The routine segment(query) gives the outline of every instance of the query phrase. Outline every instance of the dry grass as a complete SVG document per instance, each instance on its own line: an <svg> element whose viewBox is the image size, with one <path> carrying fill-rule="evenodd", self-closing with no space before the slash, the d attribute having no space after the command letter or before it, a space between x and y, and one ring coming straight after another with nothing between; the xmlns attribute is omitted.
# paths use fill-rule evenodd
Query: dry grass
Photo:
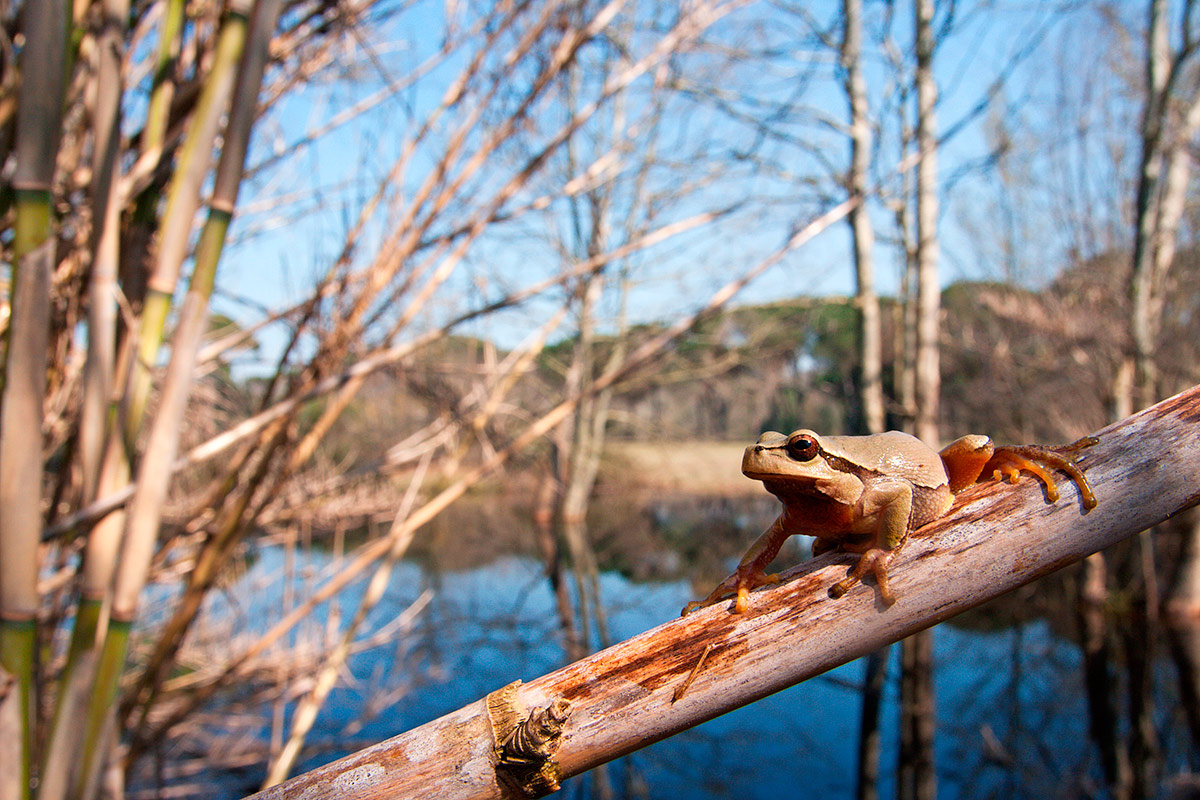
<svg viewBox="0 0 1200 800"><path fill-rule="evenodd" d="M743 495L763 493L762 485L741 475L741 460L746 444L738 442L697 441L624 442L613 441L606 444L606 466L604 478L614 483L628 483L651 488L700 494Z"/></svg>

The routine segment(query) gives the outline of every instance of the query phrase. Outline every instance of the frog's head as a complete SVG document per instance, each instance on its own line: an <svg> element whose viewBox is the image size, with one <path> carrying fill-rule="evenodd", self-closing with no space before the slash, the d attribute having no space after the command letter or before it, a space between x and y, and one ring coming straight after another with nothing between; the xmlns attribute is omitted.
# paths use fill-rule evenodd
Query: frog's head
<svg viewBox="0 0 1200 800"><path fill-rule="evenodd" d="M743 455L742 470L746 476L756 480L807 483L836 476L837 472L830 465L819 435L809 429L801 429L787 435L772 431L762 434L756 443L748 447Z"/></svg>

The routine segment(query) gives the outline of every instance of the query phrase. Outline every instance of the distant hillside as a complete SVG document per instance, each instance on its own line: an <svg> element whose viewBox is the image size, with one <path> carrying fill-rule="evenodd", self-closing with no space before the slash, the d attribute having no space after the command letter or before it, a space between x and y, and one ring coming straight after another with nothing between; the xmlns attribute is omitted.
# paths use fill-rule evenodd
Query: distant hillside
<svg viewBox="0 0 1200 800"><path fill-rule="evenodd" d="M984 432L1001 441L1064 441L1100 427L1109 419L1113 379L1123 354L1128 258L1113 254L1065 272L1053 284L1039 292L993 283L957 283L944 291L942 329L942 431L946 439L967 432ZM665 360L621 385L613 400L608 437L615 442L732 442L734 454L764 430L789 431L802 426L834 434L858 430L857 367L854 310L848 298L799 298L785 302L734 308L704 321L677 343ZM424 424L455 418L463 401L504 355L488 342L459 336L436 344L405 365L374 376L344 414L322 447L327 462L370 474L404 464L403 438ZM1166 391L1200 382L1200 277L1194 252L1181 257L1166 298L1160 365ZM476 435L489 446L506 441L520 425L561 399L562 378L574 342L564 339L547 348ZM893 301L883 300L886 391L891 398L897 311ZM472 452L460 428L454 428L443 448L451 454ZM632 345L659 332L656 326L643 326L631 331ZM611 342L600 341L594 362L599 372ZM315 401L300 425L316 419L325 401Z"/></svg>

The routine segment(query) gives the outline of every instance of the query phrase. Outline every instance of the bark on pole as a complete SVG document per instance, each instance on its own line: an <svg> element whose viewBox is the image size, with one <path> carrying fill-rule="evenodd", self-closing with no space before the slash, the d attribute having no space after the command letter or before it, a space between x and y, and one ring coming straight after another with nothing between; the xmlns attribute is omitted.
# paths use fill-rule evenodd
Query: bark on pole
<svg viewBox="0 0 1200 800"><path fill-rule="evenodd" d="M422 726L259 793L254 798L338 798L342 800L383 797L496 798L521 796L498 782L492 719L516 712L518 719L562 701L569 703L561 733L546 750L560 777L572 776L821 673L941 621L1111 545L1200 502L1200 387L1196 387L1097 432L1101 441L1079 457L1100 504L1085 513L1076 487L1064 478L1059 481L1060 501L1049 503L1040 484L1028 477L1015 486L990 481L963 491L950 515L917 531L891 566L891 583L900 600L890 608L880 604L874 584L859 586L837 601L827 596L828 588L845 573L856 557L832 552L785 571L782 584L752 593L748 612L734 616L725 602L678 619L674 608L663 608L664 624L564 668L480 700Z"/></svg>

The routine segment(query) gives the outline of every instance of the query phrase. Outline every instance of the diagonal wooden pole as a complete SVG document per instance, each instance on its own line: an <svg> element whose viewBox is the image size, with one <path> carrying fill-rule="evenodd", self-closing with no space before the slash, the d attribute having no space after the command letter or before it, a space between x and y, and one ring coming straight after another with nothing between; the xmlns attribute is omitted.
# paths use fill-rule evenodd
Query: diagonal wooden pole
<svg viewBox="0 0 1200 800"><path fill-rule="evenodd" d="M518 797L546 793L557 779L572 776L824 672L955 615L1122 540L1200 502L1200 387L1195 387L1098 432L1099 442L1078 457L1100 501L1096 509L1085 512L1073 483L1060 479L1061 500L1049 504L1039 483L1027 478L1017 486L987 482L962 492L950 514L916 532L892 564L891 583L900 601L890 608L881 605L874 584L855 586L843 599L830 599L827 589L844 575L856 556L830 553L785 571L782 584L753 593L747 613L734 615L726 602L676 619L526 684L510 686L429 723L259 793L254 798L331 798L436 797L442 800ZM498 746L531 712L535 719L515 733L507 749ZM664 618L675 617L676 609L663 609Z"/></svg>

